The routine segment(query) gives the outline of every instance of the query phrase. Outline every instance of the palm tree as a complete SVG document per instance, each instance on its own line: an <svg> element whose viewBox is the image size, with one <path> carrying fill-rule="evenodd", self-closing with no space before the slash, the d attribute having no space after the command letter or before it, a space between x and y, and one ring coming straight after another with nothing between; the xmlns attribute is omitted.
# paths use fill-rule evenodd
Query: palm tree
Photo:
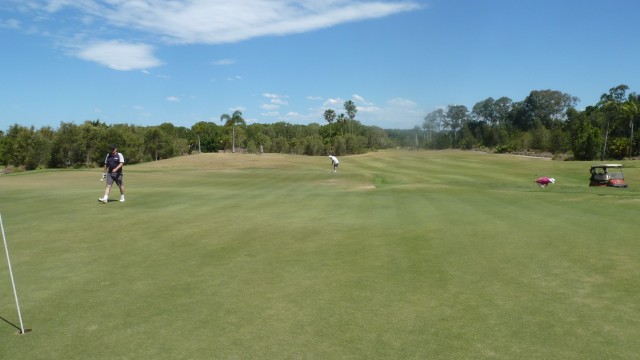
<svg viewBox="0 0 640 360"><path fill-rule="evenodd" d="M355 104L352 100L349 100L344 103L344 107L346 111L350 121L349 122L349 129L351 134L352 134L352 130L351 125L354 119L357 112L357 108Z"/></svg>
<svg viewBox="0 0 640 360"><path fill-rule="evenodd" d="M344 126L347 121L347 117L343 114L345 113L341 113L337 118L337 122L341 130L341 135L344 135L343 130Z"/></svg>
<svg viewBox="0 0 640 360"><path fill-rule="evenodd" d="M330 109L329 109L324 112L324 118L329 124L330 125L332 124L336 117L336 114L334 110Z"/></svg>
<svg viewBox="0 0 640 360"><path fill-rule="evenodd" d="M232 153L236 152L235 151L235 126L238 124L246 124L242 116L242 112L239 110L235 110L231 116L227 114L222 114L220 118L221 121L226 121L224 125L232 127Z"/></svg>
<svg viewBox="0 0 640 360"><path fill-rule="evenodd" d="M192 131L194 131L196 133L198 142L198 153L201 153L201 143L200 136L203 131L204 131L205 126L204 122L199 122L192 126Z"/></svg>
<svg viewBox="0 0 640 360"><path fill-rule="evenodd" d="M329 126L329 140L331 140L331 125L334 121L336 117L336 115L335 111L331 109L327 109L324 113L324 119L328 122Z"/></svg>

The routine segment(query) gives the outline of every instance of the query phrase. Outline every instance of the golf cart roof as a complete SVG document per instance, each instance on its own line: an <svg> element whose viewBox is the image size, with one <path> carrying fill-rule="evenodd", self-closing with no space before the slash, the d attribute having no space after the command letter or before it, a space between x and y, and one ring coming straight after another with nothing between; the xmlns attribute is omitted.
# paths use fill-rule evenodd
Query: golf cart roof
<svg viewBox="0 0 640 360"><path fill-rule="evenodd" d="M592 165L591 168L621 168L624 166L621 164L599 164L595 165Z"/></svg>

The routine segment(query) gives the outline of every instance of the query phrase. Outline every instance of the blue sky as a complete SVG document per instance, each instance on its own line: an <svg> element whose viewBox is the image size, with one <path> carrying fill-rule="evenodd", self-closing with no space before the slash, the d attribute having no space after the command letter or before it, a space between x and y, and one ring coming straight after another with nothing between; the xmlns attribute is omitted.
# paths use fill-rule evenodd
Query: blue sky
<svg viewBox="0 0 640 360"><path fill-rule="evenodd" d="M165 122L188 127L201 120L220 124L220 114L241 110L248 123L269 123L283 121L295 124L325 123L322 115L329 107L341 114L345 100L353 100L359 109L356 118L365 125L404 129L422 125L425 114L448 105L465 105L470 109L480 100L505 96L520 102L533 90L556 89L580 98L579 108L592 105L611 88L624 83L637 93L640 79L640 47L637 15L640 11L640 1L631 0L265 0L0 0L0 131L14 125L57 128L61 122L77 123L98 119L108 124L158 125Z"/></svg>

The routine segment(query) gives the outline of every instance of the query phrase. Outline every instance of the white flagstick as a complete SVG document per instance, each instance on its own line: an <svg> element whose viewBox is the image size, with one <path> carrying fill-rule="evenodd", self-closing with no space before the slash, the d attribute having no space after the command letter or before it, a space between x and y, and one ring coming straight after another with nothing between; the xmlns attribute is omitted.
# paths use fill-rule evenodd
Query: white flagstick
<svg viewBox="0 0 640 360"><path fill-rule="evenodd" d="M3 226L1 214L0 215L0 227L2 234L7 260L11 280L14 294L19 317L21 334L24 334L25 332L19 305L18 298L11 266L8 248Z"/></svg>

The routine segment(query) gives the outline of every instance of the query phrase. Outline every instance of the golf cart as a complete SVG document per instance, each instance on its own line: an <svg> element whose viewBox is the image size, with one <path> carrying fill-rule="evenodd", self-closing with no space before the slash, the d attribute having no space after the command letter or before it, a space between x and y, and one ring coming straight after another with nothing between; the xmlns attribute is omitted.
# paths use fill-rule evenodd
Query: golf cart
<svg viewBox="0 0 640 360"><path fill-rule="evenodd" d="M591 174L589 186L603 186L621 188L625 188L628 186L624 181L624 177L621 164L600 164L596 165L592 165L590 171Z"/></svg>

